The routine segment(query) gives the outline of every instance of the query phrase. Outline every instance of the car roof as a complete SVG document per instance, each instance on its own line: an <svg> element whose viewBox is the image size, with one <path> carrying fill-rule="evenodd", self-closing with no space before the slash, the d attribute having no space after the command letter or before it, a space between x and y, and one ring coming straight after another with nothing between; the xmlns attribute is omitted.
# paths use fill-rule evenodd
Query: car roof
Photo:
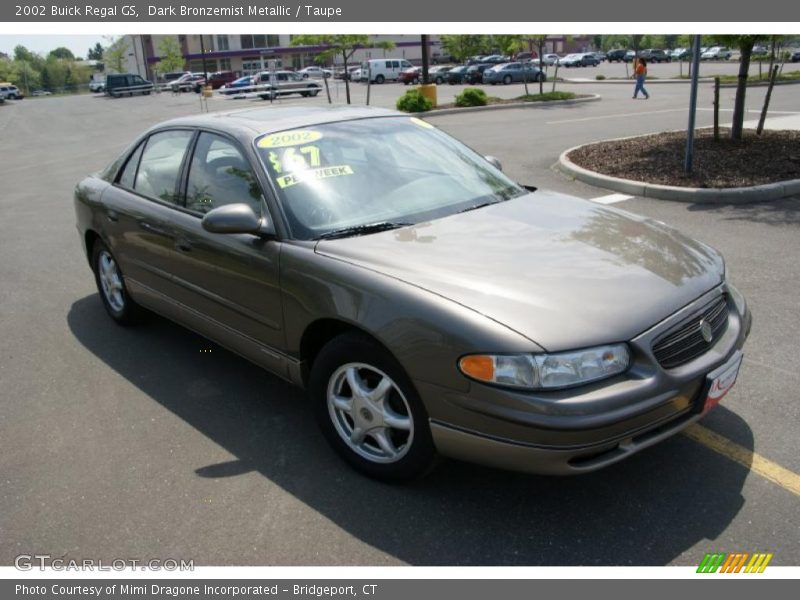
<svg viewBox="0 0 800 600"><path fill-rule="evenodd" d="M370 118L408 115L402 112L374 107L356 106L266 107L212 113L178 118L163 122L152 129L158 129L166 127L207 127L212 129L223 130L245 137L253 138L259 135L297 128L323 124Z"/></svg>

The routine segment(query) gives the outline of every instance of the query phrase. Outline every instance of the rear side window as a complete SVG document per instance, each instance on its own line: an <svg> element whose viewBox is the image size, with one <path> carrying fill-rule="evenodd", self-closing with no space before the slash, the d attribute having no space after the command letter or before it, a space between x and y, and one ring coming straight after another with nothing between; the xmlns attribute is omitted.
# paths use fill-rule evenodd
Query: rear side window
<svg viewBox="0 0 800 600"><path fill-rule="evenodd" d="M185 154L193 135L193 131L183 130L174 130L154 134L149 137L143 150L135 180L134 188L138 193L179 205L180 201L177 192L179 175Z"/></svg>

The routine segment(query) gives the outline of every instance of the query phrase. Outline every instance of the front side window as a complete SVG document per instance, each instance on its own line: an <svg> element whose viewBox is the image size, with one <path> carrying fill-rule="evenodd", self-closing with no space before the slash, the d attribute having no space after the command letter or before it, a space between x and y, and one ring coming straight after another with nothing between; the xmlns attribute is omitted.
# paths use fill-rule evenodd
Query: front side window
<svg viewBox="0 0 800 600"><path fill-rule="evenodd" d="M202 131L198 138L190 166L186 198L186 207L197 212L205 213L212 209L226 204L245 203L249 205L260 215L261 210L260 205L261 191L256 178L248 162L234 143L223 137Z"/></svg>
<svg viewBox="0 0 800 600"><path fill-rule="evenodd" d="M149 137L144 148L136 175L134 189L141 194L170 203L179 204L178 183L182 163L193 134L187 130L174 130L155 133Z"/></svg>
<svg viewBox="0 0 800 600"><path fill-rule="evenodd" d="M386 117L340 122L264 135L255 142L268 175L272 181L294 237L301 239L314 239L333 231L386 221L394 223L416 223L446 216L481 204L498 202L527 192L469 148L421 120L407 117Z"/></svg>

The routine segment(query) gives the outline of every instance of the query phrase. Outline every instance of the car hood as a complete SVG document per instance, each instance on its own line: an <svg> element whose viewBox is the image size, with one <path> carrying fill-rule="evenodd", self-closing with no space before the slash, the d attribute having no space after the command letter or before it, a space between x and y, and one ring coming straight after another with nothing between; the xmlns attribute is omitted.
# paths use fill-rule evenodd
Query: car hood
<svg viewBox="0 0 800 600"><path fill-rule="evenodd" d="M656 221L561 194L539 191L505 202L400 229L357 237L319 241L315 252L396 278L472 309L520 333L550 352L629 340L722 282L724 263L718 252Z"/></svg>

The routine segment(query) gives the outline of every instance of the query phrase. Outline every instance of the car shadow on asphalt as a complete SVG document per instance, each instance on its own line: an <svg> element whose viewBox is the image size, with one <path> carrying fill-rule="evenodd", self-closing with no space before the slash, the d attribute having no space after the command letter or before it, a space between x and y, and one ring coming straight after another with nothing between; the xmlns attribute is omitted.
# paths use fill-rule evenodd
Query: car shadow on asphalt
<svg viewBox="0 0 800 600"><path fill-rule="evenodd" d="M749 470L680 435L600 472L576 477L542 477L501 471L447 460L425 478L402 485L390 485L366 479L353 471L331 451L317 430L305 394L237 356L156 315L138 327L124 328L110 322L96 294L75 301L66 317L72 333L85 348L153 400L236 457L233 461L207 465L199 455L194 476L232 479L241 474L257 472L359 540L412 565L663 565L681 556L679 563L696 565L743 507L742 487ZM753 449L752 431L732 412L727 417L740 427L739 442ZM226 557L225 564L251 564L252 555ZM320 563L348 563L346 557L336 556ZM236 510L229 515L232 520L243 518ZM213 352L198 352L199 348L213 348ZM697 544L696 552L684 553ZM280 563L279 556L267 564Z"/></svg>

